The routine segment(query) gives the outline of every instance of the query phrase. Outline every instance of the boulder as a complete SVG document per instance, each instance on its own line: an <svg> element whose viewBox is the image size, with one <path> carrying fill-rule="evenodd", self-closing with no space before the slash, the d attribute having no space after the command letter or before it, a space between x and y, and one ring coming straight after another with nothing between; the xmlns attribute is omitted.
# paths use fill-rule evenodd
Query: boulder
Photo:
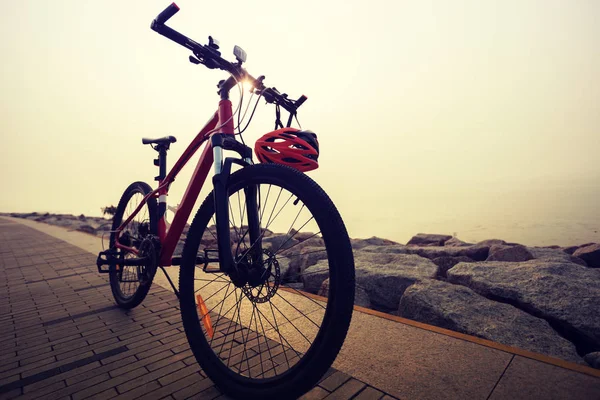
<svg viewBox="0 0 600 400"><path fill-rule="evenodd" d="M89 225L85 224L83 224L76 228L76 230L94 235L96 235L96 229Z"/></svg>
<svg viewBox="0 0 600 400"><path fill-rule="evenodd" d="M289 279L290 275L290 267L291 261L289 258L281 256L277 256L276 259L279 266L280 272L280 277L282 277L284 282L287 282L294 281L293 279Z"/></svg>
<svg viewBox="0 0 600 400"><path fill-rule="evenodd" d="M368 308L372 307L371 306L367 292L359 286L355 286L355 291L354 304L357 305ZM329 278L327 278L322 284L317 294L326 297L329 295Z"/></svg>
<svg viewBox="0 0 600 400"><path fill-rule="evenodd" d="M438 276L446 278L446 272L455 265L461 262L475 262L468 257L463 256L453 257L445 256L443 257L439 257L432 260L434 264L435 264L439 267L438 272Z"/></svg>
<svg viewBox="0 0 600 400"><path fill-rule="evenodd" d="M563 247L562 250L566 253L571 255L581 246L571 246L567 247Z"/></svg>
<svg viewBox="0 0 600 400"><path fill-rule="evenodd" d="M397 244L395 245L384 246L374 245L370 245L362 248L354 254L357 255L363 253L370 253L393 254L408 254L409 251L406 245Z"/></svg>
<svg viewBox="0 0 600 400"><path fill-rule="evenodd" d="M415 255L405 254L390 254L364 253L358 252L355 256L356 278L356 284L365 290L372 305L376 308L387 310L396 310L401 297L407 287L419 280L433 278L437 275L438 267L431 261Z"/></svg>
<svg viewBox="0 0 600 400"><path fill-rule="evenodd" d="M301 242L302 242L309 239L316 238L317 238L314 233L310 232L301 232L294 230L293 229L290 233L294 238L295 239Z"/></svg>
<svg viewBox="0 0 600 400"><path fill-rule="evenodd" d="M324 240L320 237L315 236L304 240L300 240L297 244L287 250L286 253L290 254L294 254L300 251L300 249L307 247L325 247ZM296 236L293 237L296 239Z"/></svg>
<svg viewBox="0 0 600 400"><path fill-rule="evenodd" d="M303 283L299 282L294 282L292 283L288 283L284 286L293 290L304 291L304 287Z"/></svg>
<svg viewBox="0 0 600 400"><path fill-rule="evenodd" d="M555 328L583 349L600 349L600 270L585 267L569 262L552 262L536 260L517 263L509 262L459 263L447 272L449 282L466 286L486 297L511 304L533 315L543 318L552 323Z"/></svg>
<svg viewBox="0 0 600 400"><path fill-rule="evenodd" d="M423 257L431 259L442 257L467 257L473 260L481 261L486 259L490 249L486 246L473 245L475 246L453 247L439 247L435 246L409 249L409 254L416 254Z"/></svg>
<svg viewBox="0 0 600 400"><path fill-rule="evenodd" d="M286 256L289 260L289 271L287 271L285 277L286 281L296 281L303 272L309 267L317 263L318 261L327 259L327 253L325 247L316 247L308 246L302 248L297 252L293 250L293 254L289 254L285 251L280 253L277 257L278 259L282 256Z"/></svg>
<svg viewBox="0 0 600 400"><path fill-rule="evenodd" d="M425 258L432 259L443 257L459 257L463 256L478 261L482 261L486 259L489 251L489 247L477 245L472 246L458 247L431 246L425 247L394 245L392 246L370 246L366 247L361 250L363 252L406 254L411 254L418 255Z"/></svg>
<svg viewBox="0 0 600 400"><path fill-rule="evenodd" d="M355 255L356 285L364 289L368 296L373 307L382 310L396 310L401 297L405 289L418 280L435 278L438 267L431 261L415 255L403 254L381 253L357 252ZM307 291L317 293L323 283L328 277L327 260L322 260L307 268L301 278Z"/></svg>
<svg viewBox="0 0 600 400"><path fill-rule="evenodd" d="M490 247L494 245L507 245L507 242L503 240L497 239L486 239L488 240L484 240L477 243L477 245L487 246Z"/></svg>
<svg viewBox="0 0 600 400"><path fill-rule="evenodd" d="M467 243L455 237L452 237L452 238L446 241L445 241L443 245L446 247L456 247L471 246L474 244L468 243Z"/></svg>
<svg viewBox="0 0 600 400"><path fill-rule="evenodd" d="M293 238L292 235L275 235L262 239L263 248L269 249L274 252L279 252L284 249L287 249L299 243L297 239Z"/></svg>
<svg viewBox="0 0 600 400"><path fill-rule="evenodd" d="M304 289L309 292L316 294L320 290L322 285L325 280L329 278L329 269L327 260L322 260L313 265L306 268L304 272L301 276L301 280L304 285Z"/></svg>
<svg viewBox="0 0 600 400"><path fill-rule="evenodd" d="M386 239L379 238L375 236L367 239L351 239L351 245L354 250L359 250L365 247L373 245L381 246L398 245L398 243L390 240Z"/></svg>
<svg viewBox="0 0 600 400"><path fill-rule="evenodd" d="M541 261L564 262L570 262L584 266L587 266L586 262L579 258L573 255L570 255L559 249L546 248L540 247L527 247L528 251L532 254L534 258Z"/></svg>
<svg viewBox="0 0 600 400"><path fill-rule="evenodd" d="M573 256L577 257L585 261L587 265L593 268L600 268L600 244L594 243L596 244L591 244L584 247L578 248L573 254Z"/></svg>
<svg viewBox="0 0 600 400"><path fill-rule="evenodd" d="M431 234L419 233L411 238L407 244L407 245L426 246L443 246L446 241L452 239L452 236L450 235Z"/></svg>
<svg viewBox="0 0 600 400"><path fill-rule="evenodd" d="M490 247L489 255L485 261L501 261L516 262L527 261L533 259L534 257L528 249L524 245L510 246L494 245Z"/></svg>
<svg viewBox="0 0 600 400"><path fill-rule="evenodd" d="M397 314L403 317L444 328L494 341L500 343L574 362L581 361L573 344L556 333L546 321L535 317L510 305L497 302L488 299L465 287L434 280L425 280L414 284L405 291L400 302Z"/></svg>
<svg viewBox="0 0 600 400"><path fill-rule="evenodd" d="M99 231L103 232L110 231L112 228L112 222L108 221L106 223L100 224L96 227L96 230Z"/></svg>
<svg viewBox="0 0 600 400"><path fill-rule="evenodd" d="M593 353L589 353L584 356L584 361L588 363L591 367L595 368L600 369L600 352L591 352Z"/></svg>

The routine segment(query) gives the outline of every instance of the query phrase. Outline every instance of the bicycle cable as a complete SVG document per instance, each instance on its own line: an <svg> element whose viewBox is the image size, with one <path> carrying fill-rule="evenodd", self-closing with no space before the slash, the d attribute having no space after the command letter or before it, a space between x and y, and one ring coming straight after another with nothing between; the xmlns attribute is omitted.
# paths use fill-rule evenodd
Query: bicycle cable
<svg viewBox="0 0 600 400"><path fill-rule="evenodd" d="M252 112L246 125L238 134L241 136L242 133L247 129L249 125L252 120L256 110L259 102L262 96L262 94L260 94L257 99L253 108Z"/></svg>

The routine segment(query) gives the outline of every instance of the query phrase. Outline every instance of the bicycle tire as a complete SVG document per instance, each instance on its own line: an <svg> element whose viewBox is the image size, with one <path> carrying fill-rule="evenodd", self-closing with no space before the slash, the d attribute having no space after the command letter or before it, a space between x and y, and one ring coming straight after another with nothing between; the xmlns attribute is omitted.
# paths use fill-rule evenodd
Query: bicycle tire
<svg viewBox="0 0 600 400"><path fill-rule="evenodd" d="M155 271L151 271L146 275L144 280L140 281L140 267L124 267L120 266L118 271L112 268L109 274L109 280L112 293L116 303L120 307L126 309L130 309L139 305L146 297L151 286ZM121 225L125 213L129 211L129 216L135 209L138 204L130 205L133 198L140 200L153 190L146 182L134 182L125 190L119 202L113 221L110 238L110 248L113 248L115 243L115 235L114 231ZM156 199L150 197L146 204L146 212L140 211L136 217L130 222L134 230L136 230L135 221L136 218L141 218L142 223L148 221L149 234L153 234L156 230L156 218L157 208ZM133 269L138 278L138 283L133 291L129 290L125 294L122 285L122 279L124 272L131 277ZM137 231L141 224L138 219ZM125 226L124 232L128 230Z"/></svg>
<svg viewBox="0 0 600 400"><path fill-rule="evenodd" d="M273 339L267 336L267 331L276 339L277 335L269 329L262 328L262 348L260 328L256 320L261 318L261 312L257 311L255 321L258 351L268 349L272 359L264 361L260 355L260 365L271 365L275 373L262 371L262 376L252 378L252 369L247 355L247 368L245 377L242 360L237 372L229 366L232 350L225 366L222 351L220 356L211 345L215 337L207 338L208 327L197 311L200 307L194 297L196 276L201 276L200 269L195 265L202 239L214 213L214 202L212 193L208 195L195 216L185 242L180 273L180 307L184 329L195 358L206 374L224 393L235 398L241 397L269 399L296 398L311 389L331 366L343 344L351 321L354 298L354 263L351 245L345 226L336 208L325 192L308 176L292 168L274 164L258 164L243 168L230 176L228 187L230 199L249 185L276 185L287 190L297 199L294 206L300 201L311 213L320 230L327 257L329 282L322 323L308 349L297 351L277 329L281 345L279 356L285 355L289 369L278 376L276 370L283 366L283 361L276 363L269 346ZM212 313L217 335L222 334L226 342L232 323L226 311L225 316ZM302 301L307 302L297 289L295 294L286 286L281 286L269 301L274 305L278 293L281 298L291 297L300 309ZM240 327L242 339L246 329L246 341L254 328L251 316L249 326L245 327L241 318L235 322L231 348L237 331ZM286 353L295 357L288 347L298 355L299 360L291 366ZM317 309L311 316L317 320L321 310ZM274 327L278 325L275 313L273 313ZM264 205L263 217L268 205L268 200ZM238 319L242 307L238 304ZM219 328L229 322L229 328ZM244 226L242 217L240 221L240 228ZM239 304L244 301L241 292ZM252 304L252 316L256 307ZM226 321L219 325L221 317ZM252 303L247 294L245 299ZM242 353L246 351L245 341ZM254 355L253 364L258 361ZM322 303L321 299L313 303ZM268 278L266 285L269 292ZM305 293L306 298L312 297Z"/></svg>

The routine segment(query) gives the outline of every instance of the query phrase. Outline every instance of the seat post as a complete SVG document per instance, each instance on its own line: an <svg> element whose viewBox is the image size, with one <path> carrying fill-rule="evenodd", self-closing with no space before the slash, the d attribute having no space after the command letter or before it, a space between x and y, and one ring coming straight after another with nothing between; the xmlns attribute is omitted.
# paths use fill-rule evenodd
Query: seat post
<svg viewBox="0 0 600 400"><path fill-rule="evenodd" d="M158 158L154 160L154 165L159 166L159 175L154 178L155 180L160 182L166 177L167 165L167 151L170 145L166 144L158 144L155 148L158 152Z"/></svg>

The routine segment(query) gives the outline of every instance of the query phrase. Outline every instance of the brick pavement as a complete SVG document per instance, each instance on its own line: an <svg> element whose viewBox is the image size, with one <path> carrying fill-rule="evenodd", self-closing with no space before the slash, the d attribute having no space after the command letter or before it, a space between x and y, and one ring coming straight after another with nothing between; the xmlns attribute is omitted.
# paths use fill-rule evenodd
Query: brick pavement
<svg viewBox="0 0 600 400"><path fill-rule="evenodd" d="M143 304L128 312L115 306L106 275L97 274L94 255L58 239L17 223L0 218L0 399L92 399L115 398L182 399L186 398L226 399L198 366L189 348L180 319L178 300L173 293L154 284ZM318 385L305 395L304 399L394 399L386 393L342 372L331 369Z"/></svg>

